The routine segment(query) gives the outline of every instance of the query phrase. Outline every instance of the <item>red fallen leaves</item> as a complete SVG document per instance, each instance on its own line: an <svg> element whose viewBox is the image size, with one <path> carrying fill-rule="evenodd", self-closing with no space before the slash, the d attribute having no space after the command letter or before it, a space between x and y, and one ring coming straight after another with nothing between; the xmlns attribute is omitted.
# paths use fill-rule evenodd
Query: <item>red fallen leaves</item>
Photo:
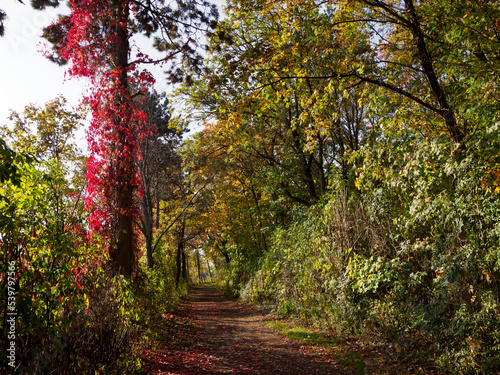
<svg viewBox="0 0 500 375"><path fill-rule="evenodd" d="M323 374L342 374L335 371L333 367L325 372L326 359L320 364L316 363L315 356L304 355L293 350L289 341L275 334L270 336L253 309L247 306L243 307L236 303L224 301L222 305L215 303L200 302L184 303L171 318L177 325L173 330L172 338L158 351L166 355L166 357L149 355L144 358L145 363L144 374L207 374L233 373L261 375L275 373L294 375L318 373ZM183 343L181 348L179 343Z"/></svg>
<svg viewBox="0 0 500 375"><path fill-rule="evenodd" d="M260 323L258 314L252 307L221 299L216 303L208 303L206 294L196 300L183 303L174 315L168 315L168 320L174 322L171 336L155 354L143 357L145 362L144 374L176 374L205 375L227 373L266 375L271 373L292 375L307 374L345 374L360 373L361 369L367 374L394 374L409 373L401 364L386 355L380 347L380 342L373 344L355 337L343 337L333 332L317 332L331 338L337 336L330 345L325 346L285 338L275 333L271 333ZM203 288L195 288L196 295Z"/></svg>
<svg viewBox="0 0 500 375"><path fill-rule="evenodd" d="M148 352L143 358L145 363L144 372L148 374L174 374L179 375L183 374L200 375L198 374L205 375L212 374L212 358L200 352L188 350L189 348L183 348L171 351L167 351L161 350L157 352Z"/></svg>

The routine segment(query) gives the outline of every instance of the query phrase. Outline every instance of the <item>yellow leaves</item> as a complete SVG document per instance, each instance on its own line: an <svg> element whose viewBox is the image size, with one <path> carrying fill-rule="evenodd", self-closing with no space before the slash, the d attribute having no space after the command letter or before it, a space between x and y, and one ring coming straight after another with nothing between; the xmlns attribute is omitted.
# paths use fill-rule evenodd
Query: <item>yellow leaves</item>
<svg viewBox="0 0 500 375"><path fill-rule="evenodd" d="M484 278L488 284L489 283L492 281L492 275L490 273L486 273L484 276Z"/></svg>
<svg viewBox="0 0 500 375"><path fill-rule="evenodd" d="M495 166L486 173L485 178L482 182L481 185L483 189L492 194L499 194L500 192L500 166Z"/></svg>
<svg viewBox="0 0 500 375"><path fill-rule="evenodd" d="M368 103L368 98L364 97L360 97L357 102L359 107L360 108L361 108L366 104Z"/></svg>
<svg viewBox="0 0 500 375"><path fill-rule="evenodd" d="M235 130L240 128L243 120L240 113L236 112L232 112L228 114L227 119L224 119L226 120L220 122L219 125L222 125L224 129L222 132L223 134L227 132L231 132ZM218 127L219 129L220 131L220 127Z"/></svg>

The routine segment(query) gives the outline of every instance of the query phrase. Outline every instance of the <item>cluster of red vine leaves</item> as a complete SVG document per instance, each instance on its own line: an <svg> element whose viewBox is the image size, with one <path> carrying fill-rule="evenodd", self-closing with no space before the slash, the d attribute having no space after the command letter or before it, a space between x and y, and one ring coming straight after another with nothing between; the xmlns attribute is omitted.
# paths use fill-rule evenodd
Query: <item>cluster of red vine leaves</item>
<svg viewBox="0 0 500 375"><path fill-rule="evenodd" d="M140 124L144 122L144 113L132 99L128 84L134 84L140 87L147 87L155 80L148 74L133 75L134 65L127 66L119 63L120 58L118 48L120 42L118 32L123 27L128 34L128 27L119 23L128 20L121 15L129 3L121 4L122 9L113 9L110 3L102 1L71 1L72 23L67 36L67 43L61 52L61 57L73 63L68 72L72 76L89 78L92 84L89 94L85 100L90 106L92 119L87 135L90 157L88 163L86 205L90 212L89 223L91 228L110 241L117 230L130 230L130 227L116 228L120 215L135 219L136 211L130 198L122 205L117 201L125 199L119 196L125 190L132 191L141 185L134 162L138 142L143 134ZM118 250L110 247L110 251Z"/></svg>
<svg viewBox="0 0 500 375"><path fill-rule="evenodd" d="M68 73L70 77L87 78L91 84L84 101L90 108L92 119L87 132L89 155L87 177L86 207L90 210L89 225L91 230L101 235L106 241L115 272L130 276L136 261L137 245L134 222L137 218L137 210L134 203L134 195L140 194L141 181L136 166L136 160L140 157L139 146L147 133L155 132L137 99L154 85L155 79L147 70L139 68L142 63L162 64L170 62L179 54L184 60L197 62L196 53L189 45L197 44L193 35L202 29L198 26L204 23L207 31L213 27L218 15L215 7L204 1L199 9L195 0L177 1L177 7L164 6L162 1L104 0L69 0L71 15L61 17L44 31L44 37L53 44L52 52L47 54L50 59L58 63L70 62ZM165 52L165 57L155 61L139 51L136 61L128 61L131 54L130 39L138 31L150 36L152 32L161 31L167 42L156 39L157 48ZM185 35L180 34L178 25L182 26Z"/></svg>

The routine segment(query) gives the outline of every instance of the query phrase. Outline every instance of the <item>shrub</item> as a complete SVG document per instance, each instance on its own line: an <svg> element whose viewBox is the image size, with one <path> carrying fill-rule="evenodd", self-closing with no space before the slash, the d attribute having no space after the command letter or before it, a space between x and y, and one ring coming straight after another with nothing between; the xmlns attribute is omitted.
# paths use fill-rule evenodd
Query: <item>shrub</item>
<svg viewBox="0 0 500 375"><path fill-rule="evenodd" d="M407 130L375 133L373 142L366 145L351 159L358 177L356 182L357 190L348 192L339 185L332 189L325 201L307 210L289 226L275 231L271 250L260 264L260 268L246 285L242 294L247 300L276 302L276 311L282 314L298 316L314 324L333 326L350 331L375 330L385 334L401 351L419 358L445 369L466 374L482 374L496 372L500 364L500 297L497 285L500 280L500 202L498 175L500 140L498 129L494 127L471 143L468 150L455 150L452 145L441 139L429 140Z"/></svg>

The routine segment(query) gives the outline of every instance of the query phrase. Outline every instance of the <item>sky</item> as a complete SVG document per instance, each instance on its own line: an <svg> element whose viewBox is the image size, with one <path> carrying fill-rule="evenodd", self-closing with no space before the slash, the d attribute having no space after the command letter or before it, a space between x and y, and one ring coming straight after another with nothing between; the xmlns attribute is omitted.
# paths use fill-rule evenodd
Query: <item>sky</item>
<svg viewBox="0 0 500 375"><path fill-rule="evenodd" d="M8 19L5 23L5 35L0 40L0 123L4 124L8 122L7 118L11 109L21 113L25 106L32 103L43 106L43 104L61 94L65 96L71 105L77 105L84 90L84 85L82 81L72 80L65 80L65 68L58 66L42 56L41 50L43 41L41 37L42 28L47 25L60 14L62 10L34 11L26 1L26 6L14 0L4 0L0 6L7 14Z"/></svg>
<svg viewBox="0 0 500 375"><path fill-rule="evenodd" d="M27 105L34 104L42 107L47 102L62 94L67 100L69 106L77 106L85 92L86 80L70 79L65 78L66 67L61 67L51 62L42 55L43 45L46 41L40 37L43 28L56 19L58 14L67 13L68 9L64 6L54 9L48 9L44 11L34 11L26 0L24 5L15 0L2 0L0 6L6 13L8 18L5 23L5 36L0 38L0 124L9 124L8 116L11 110L21 113ZM155 89L160 92L166 91L168 87L163 75L163 69L158 67L152 72L157 80ZM83 130L77 134L77 142L84 151L86 144ZM137 43L144 47L145 52L151 53L152 48L145 47L149 44L146 38L142 38Z"/></svg>

